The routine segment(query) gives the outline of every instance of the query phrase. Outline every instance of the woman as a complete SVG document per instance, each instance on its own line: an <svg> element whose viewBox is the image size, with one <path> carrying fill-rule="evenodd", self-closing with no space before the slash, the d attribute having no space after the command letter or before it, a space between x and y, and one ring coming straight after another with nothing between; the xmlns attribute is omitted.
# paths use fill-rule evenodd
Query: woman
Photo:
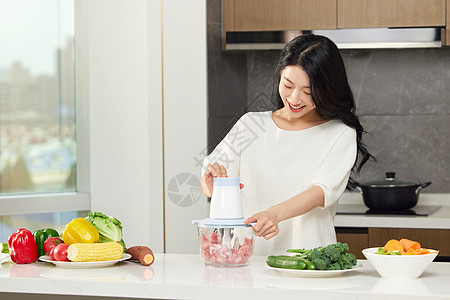
<svg viewBox="0 0 450 300"><path fill-rule="evenodd" d="M213 177L239 176L245 186L242 190L244 215L249 216L246 223L257 222L253 227L255 234L265 239L256 239L255 253L261 255L274 254L284 252L289 248L312 248L336 242L336 238L333 221L339 199L347 186L352 169L359 173L362 166L372 157L361 142L363 130L358 118L354 113L355 105L352 93L347 80L344 64L339 51L334 43L326 37L311 34L298 36L288 43L282 51L275 73L275 84L278 109L275 111L246 113L241 118L211 154L205 158L201 185L203 193L208 197L212 195Z"/></svg>

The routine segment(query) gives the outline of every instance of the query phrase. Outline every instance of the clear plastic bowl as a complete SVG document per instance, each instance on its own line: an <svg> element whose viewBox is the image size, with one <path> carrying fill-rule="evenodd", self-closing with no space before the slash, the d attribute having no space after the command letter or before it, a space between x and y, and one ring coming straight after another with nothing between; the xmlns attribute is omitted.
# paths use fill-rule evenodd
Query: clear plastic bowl
<svg viewBox="0 0 450 300"><path fill-rule="evenodd" d="M200 251L202 258L207 266L220 267L238 267L248 265L248 259L253 255L254 241L254 234L251 226L221 227L198 224L198 228Z"/></svg>

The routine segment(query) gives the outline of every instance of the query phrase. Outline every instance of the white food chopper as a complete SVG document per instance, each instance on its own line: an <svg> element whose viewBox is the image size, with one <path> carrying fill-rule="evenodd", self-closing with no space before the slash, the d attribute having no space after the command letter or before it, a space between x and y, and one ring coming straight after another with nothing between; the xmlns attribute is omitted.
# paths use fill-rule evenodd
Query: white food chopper
<svg viewBox="0 0 450 300"><path fill-rule="evenodd" d="M253 253L254 239L252 224L244 224L245 219L243 215L243 209L240 191L240 177L217 177L213 179L213 190L210 207L210 218L199 220L194 220L198 227L200 251L206 265L216 267L236 267L248 265L248 261Z"/></svg>

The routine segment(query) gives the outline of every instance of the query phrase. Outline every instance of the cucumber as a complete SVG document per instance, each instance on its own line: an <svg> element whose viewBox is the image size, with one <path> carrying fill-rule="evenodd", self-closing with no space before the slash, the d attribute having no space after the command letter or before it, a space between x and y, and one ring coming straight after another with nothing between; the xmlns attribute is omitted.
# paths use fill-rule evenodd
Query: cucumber
<svg viewBox="0 0 450 300"><path fill-rule="evenodd" d="M271 267L289 269L304 269L307 267L307 263L304 259L292 256L282 255L278 255L280 256L268 256L266 260L267 265Z"/></svg>
<svg viewBox="0 0 450 300"><path fill-rule="evenodd" d="M316 265L312 262L308 260L305 260L306 264L306 269L309 270L314 270L316 269Z"/></svg>

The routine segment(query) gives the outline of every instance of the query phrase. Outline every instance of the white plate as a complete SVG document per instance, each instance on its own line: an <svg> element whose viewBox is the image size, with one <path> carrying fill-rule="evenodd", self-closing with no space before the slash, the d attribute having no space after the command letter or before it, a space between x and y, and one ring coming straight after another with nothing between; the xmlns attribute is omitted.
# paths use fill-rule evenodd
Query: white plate
<svg viewBox="0 0 450 300"><path fill-rule="evenodd" d="M1 264L5 262L10 261L10 255L8 254L0 253L0 264Z"/></svg>
<svg viewBox="0 0 450 300"><path fill-rule="evenodd" d="M359 269L362 268L362 264L357 263L352 269L340 270L308 270L290 269L276 268L265 265L268 269L273 270L287 276L306 277L312 278L327 277L334 277L343 275L344 273L354 271Z"/></svg>
<svg viewBox="0 0 450 300"><path fill-rule="evenodd" d="M47 256L43 256L39 257L39 260L51 263L58 267L67 268L79 269L80 268L99 268L108 267L112 266L117 263L128 259L131 258L131 254L124 253L120 259L116 260L105 261L85 262L76 262L56 261L52 260Z"/></svg>

